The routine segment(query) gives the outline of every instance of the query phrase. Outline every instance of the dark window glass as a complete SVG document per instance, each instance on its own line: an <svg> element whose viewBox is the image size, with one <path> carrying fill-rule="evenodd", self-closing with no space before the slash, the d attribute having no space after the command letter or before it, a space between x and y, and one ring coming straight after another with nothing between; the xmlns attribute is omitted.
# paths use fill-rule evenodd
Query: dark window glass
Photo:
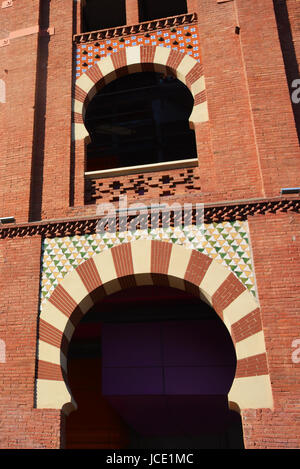
<svg viewBox="0 0 300 469"><path fill-rule="evenodd" d="M174 16L182 14L187 13L187 4L186 0L139 0L139 18L141 22L156 19Z"/></svg>
<svg viewBox="0 0 300 469"><path fill-rule="evenodd" d="M86 4L83 8L82 14L83 16L83 32L91 31L95 31L112 27L124 25L126 24L126 13L125 0L86 0Z"/></svg>
<svg viewBox="0 0 300 469"><path fill-rule="evenodd" d="M150 73L135 73L118 79L103 88L93 99L89 105L86 113L85 124L90 134L91 142L87 148L87 171L141 165L196 158L197 154L194 131L190 129L188 120L192 110L194 101L190 92L184 84L176 79L149 72Z"/></svg>

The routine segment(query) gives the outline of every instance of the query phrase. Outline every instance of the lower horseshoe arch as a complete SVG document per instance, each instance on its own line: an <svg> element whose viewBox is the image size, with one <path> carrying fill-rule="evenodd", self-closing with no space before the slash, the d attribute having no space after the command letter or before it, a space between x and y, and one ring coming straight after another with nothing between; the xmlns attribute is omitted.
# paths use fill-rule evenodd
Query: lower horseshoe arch
<svg viewBox="0 0 300 469"><path fill-rule="evenodd" d="M62 279L43 306L40 316L39 327L36 390L36 408L62 409L67 415L77 407L68 385L66 350L76 326L95 303L105 296L130 287L145 285L168 285L195 295L212 306L225 324L231 335L236 352L237 360L236 374L230 391L228 395L229 405L241 409L250 409L273 408L272 389L268 370L267 357L259 307L254 297L233 273L218 262L197 251L167 242L152 240L139 240L129 243L125 243L97 254L81 264Z"/></svg>

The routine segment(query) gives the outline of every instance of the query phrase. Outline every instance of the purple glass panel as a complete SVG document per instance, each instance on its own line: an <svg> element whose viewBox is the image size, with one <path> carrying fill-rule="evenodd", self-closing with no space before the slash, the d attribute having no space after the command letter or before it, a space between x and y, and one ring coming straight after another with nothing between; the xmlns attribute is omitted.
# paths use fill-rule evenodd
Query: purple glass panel
<svg viewBox="0 0 300 469"><path fill-rule="evenodd" d="M131 395L164 394L168 395L185 394L228 394L235 374L235 360L234 349L229 335L224 334L224 330L216 321L202 321L184 321L152 323L104 324L102 334L103 366L103 390L106 395Z"/></svg>
<svg viewBox="0 0 300 469"><path fill-rule="evenodd" d="M147 394L156 395L163 395L163 370L161 367L137 368L129 368L124 367L120 368L109 368L107 367L102 369L102 391L103 395L149 395Z"/></svg>
<svg viewBox="0 0 300 469"><path fill-rule="evenodd" d="M234 365L234 353L231 338L224 334L224 326L214 321L185 321L167 322L163 324L163 357L165 366L211 366Z"/></svg>
<svg viewBox="0 0 300 469"><path fill-rule="evenodd" d="M102 335L103 366L120 367L136 367L161 366L162 362L161 349L161 328L159 323L131 323L129 324L103 324Z"/></svg>
<svg viewBox="0 0 300 469"><path fill-rule="evenodd" d="M230 367L164 367L165 394L170 395L174 395L190 394L205 395L210 394L215 395L226 394L229 392L234 376Z"/></svg>

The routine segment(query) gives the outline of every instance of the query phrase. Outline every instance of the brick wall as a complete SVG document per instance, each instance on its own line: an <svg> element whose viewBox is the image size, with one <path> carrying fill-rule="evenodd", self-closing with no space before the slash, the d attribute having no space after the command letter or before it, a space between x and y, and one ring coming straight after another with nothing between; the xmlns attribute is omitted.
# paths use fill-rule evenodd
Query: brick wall
<svg viewBox="0 0 300 469"><path fill-rule="evenodd" d="M10 38L10 44L4 47L0 47L1 77L6 83L6 102L0 105L0 129L1 133L0 146L1 155L0 170L1 183L0 188L0 210L1 216L14 216L21 221L26 221L29 215L31 168L32 155L34 139L33 134L35 115L34 109L36 86L37 46L37 34ZM38 25L39 19L38 0L34 0L30 2L14 2L13 6L5 9L0 8L0 39L7 38L10 33Z"/></svg>
<svg viewBox="0 0 300 469"><path fill-rule="evenodd" d="M126 18L127 24L131 24L138 23L139 21L139 15L138 0L126 0Z"/></svg>
<svg viewBox="0 0 300 469"><path fill-rule="evenodd" d="M41 219L48 210L60 217L63 209L69 206L70 190L71 138L71 122L70 118L71 112L72 68L72 44L73 24L73 2L66 2L62 0L55 0L50 3L49 20L50 26L55 28L55 33L50 39L48 48L47 67L46 110L46 119L43 179Z"/></svg>
<svg viewBox="0 0 300 469"><path fill-rule="evenodd" d="M61 427L64 421L59 412L54 410L42 410L34 409L37 324L37 320L39 304L39 294L41 239L37 236L16 240L1 240L0 251L0 289L2 293L1 297L0 318L0 337L5 343L5 362L0 364L0 419L1 425L0 448L49 448L60 447Z"/></svg>
<svg viewBox="0 0 300 469"><path fill-rule="evenodd" d="M189 11L197 10L199 31L210 122L195 126L197 141L201 186L199 197L209 200L236 199L278 195L282 187L297 186L300 167L298 140L273 5L272 0L247 2L240 0L217 3L206 0L199 2L189 2ZM26 26L40 25L41 29L55 27L55 34L47 37L34 34L13 39L8 47L0 47L0 53L6 66L1 76L7 84L7 103L0 105L3 155L1 162L1 215L16 216L17 221L59 218L77 213L90 213L90 207L84 207L83 176L85 167L84 144L75 154L71 142L72 52L72 34L78 31L79 7L59 0L44 3L39 12L39 2L13 2L13 7L0 9L1 19L5 29L11 32ZM136 21L136 0L127 3L128 18ZM290 0L289 5L292 31L295 31L296 5ZM239 35L234 32L237 24L241 27Z"/></svg>
<svg viewBox="0 0 300 469"><path fill-rule="evenodd" d="M274 402L274 410L249 410L243 412L243 419L245 443L248 448L300 448L299 434L300 434L299 408L300 388L300 363L293 363L292 355L295 350L292 344L295 339L300 339L299 319L300 303L299 295L300 279L299 259L300 255L300 216L295 214L257 216L249 218L249 225L258 294L261 308L263 328L265 336L268 363L272 386Z"/></svg>
<svg viewBox="0 0 300 469"><path fill-rule="evenodd" d="M288 86L285 73L284 64L275 17L273 1L269 0L262 2L256 0L252 1L251 5L243 0L236 0L237 16L241 30L240 34L244 65L245 78L247 82L255 136L255 140L260 171L263 182L263 191L265 195L270 196L277 195L282 187L294 187L299 185L300 161L299 156L299 146Z"/></svg>
<svg viewBox="0 0 300 469"><path fill-rule="evenodd" d="M300 5L297 0L288 0L284 2L278 0L274 0L274 8L276 19L280 43L284 62L287 82L287 83L291 97L296 90L296 97L298 101L299 97L299 82L297 82L295 87L295 80L299 80L300 43L299 36L299 23ZM294 116L298 137L300 140L300 107L298 102L294 103L292 103Z"/></svg>
<svg viewBox="0 0 300 469"><path fill-rule="evenodd" d="M209 115L209 122L195 126L200 169L193 171L193 181L179 182L188 170L118 177L97 181L98 201L112 201L124 188L130 199L145 202L210 202L279 195L281 187L299 186L300 165L296 110L291 107L289 80L298 69L299 46L297 18L299 7L295 0L286 0L287 11L276 0L240 0L219 2L210 0L189 0L189 11L197 11ZM96 208L88 198L84 199L84 144L80 141L75 160L71 140L72 61L73 48L72 34L78 32L80 15L77 3L55 0L43 3L42 9L38 0L16 0L10 8L0 8L0 41L15 31L38 26L42 29L55 27L55 35L43 36L33 33L12 37L9 45L0 47L0 77L6 84L6 100L0 104L0 216L15 216L17 222L53 218L94 215ZM282 214L250 217L249 222L256 277L275 405L274 410L248 410L243 412L244 437L247 448L299 448L299 402L300 364L292 362L293 340L300 339L299 322L299 233L300 223L298 214ZM59 411L34 409L34 383L36 368L36 343L40 270L41 241L39 237L0 240L0 289L2 293L0 309L0 338L5 344L5 360L0 362L0 419L1 425L0 448L59 447L64 421ZM294 46L295 64L289 69L283 50L283 37L277 29L286 16ZM137 0L127 0L127 23L137 22ZM162 178L171 176L177 179L175 186ZM157 179L150 191L138 192L151 186L150 177ZM234 30L237 24L241 28L239 36Z"/></svg>

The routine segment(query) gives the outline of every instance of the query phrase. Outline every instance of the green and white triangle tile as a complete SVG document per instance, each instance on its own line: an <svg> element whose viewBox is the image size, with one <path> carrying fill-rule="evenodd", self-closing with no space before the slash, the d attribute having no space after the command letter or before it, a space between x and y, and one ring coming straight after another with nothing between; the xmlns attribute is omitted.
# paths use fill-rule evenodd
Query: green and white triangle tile
<svg viewBox="0 0 300 469"><path fill-rule="evenodd" d="M97 243L97 247L95 249L95 254L99 254L104 248L105 250L106 245L105 247L105 243L101 242L100 244L100 241L98 245Z"/></svg>
<svg viewBox="0 0 300 469"><path fill-rule="evenodd" d="M177 233L175 234L170 237L167 238L171 240L173 241L174 240L178 240L176 241L182 244L186 241L187 238L186 237L181 234L183 233Z"/></svg>
<svg viewBox="0 0 300 469"><path fill-rule="evenodd" d="M90 245L87 239L83 238L81 238L79 244L78 242L77 248L80 250L84 248L85 249L89 248Z"/></svg>
<svg viewBox="0 0 300 469"><path fill-rule="evenodd" d="M205 230L195 226L142 230L138 229L134 232L110 233L70 237L66 237L62 239L48 239L44 241L42 253L43 259L42 263L43 281L41 296L45 295L50 288L49 283L55 284L63 276L78 265L94 255L121 243L128 242L138 239L156 239L183 245L188 249L195 249L230 267L237 275L243 272L249 285L249 289L253 288L254 282L252 272L252 266L250 250L247 238L247 224L225 222L221 224L205 224Z"/></svg>
<svg viewBox="0 0 300 469"><path fill-rule="evenodd" d="M200 242L206 242L206 240L204 234L200 233L201 234L195 234L194 239L194 241L199 243Z"/></svg>
<svg viewBox="0 0 300 469"><path fill-rule="evenodd" d="M101 239L102 239L102 242L106 244L109 240L109 237L104 234Z"/></svg>
<svg viewBox="0 0 300 469"><path fill-rule="evenodd" d="M176 228L169 226L171 227L169 227L165 229L166 233L172 233L176 230L177 226Z"/></svg>
<svg viewBox="0 0 300 469"><path fill-rule="evenodd" d="M151 229L149 233L150 236L152 237L156 235L157 231L158 230L152 229Z"/></svg>
<svg viewBox="0 0 300 469"><path fill-rule="evenodd" d="M214 235L219 235L219 231L217 226L211 226L206 230L211 236Z"/></svg>
<svg viewBox="0 0 300 469"><path fill-rule="evenodd" d="M135 236L141 238L145 239L146 238L148 237L148 230L138 230L135 232Z"/></svg>
<svg viewBox="0 0 300 469"><path fill-rule="evenodd" d="M246 284L252 287L253 289L254 287L254 280L253 276L250 275L247 279L245 283Z"/></svg>
<svg viewBox="0 0 300 469"><path fill-rule="evenodd" d="M182 233L181 233L177 231L178 232L173 232L168 234L167 237L168 235L168 239L176 239L176 240L181 238L182 237Z"/></svg>
<svg viewBox="0 0 300 469"><path fill-rule="evenodd" d="M187 240L186 237L181 234L178 239L179 243L184 244L185 244Z"/></svg>
<svg viewBox="0 0 300 469"><path fill-rule="evenodd" d="M193 246L194 244L194 249L203 253L204 253L205 249L205 247L202 243L196 244L194 242Z"/></svg>

